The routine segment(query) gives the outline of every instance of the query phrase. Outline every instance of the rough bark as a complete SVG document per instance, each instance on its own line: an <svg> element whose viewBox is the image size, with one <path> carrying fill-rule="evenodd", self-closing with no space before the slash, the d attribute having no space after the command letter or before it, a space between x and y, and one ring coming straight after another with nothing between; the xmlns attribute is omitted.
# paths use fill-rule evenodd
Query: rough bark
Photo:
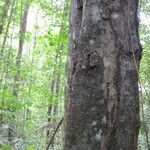
<svg viewBox="0 0 150 150"><path fill-rule="evenodd" d="M139 41L138 28L138 19L137 15L138 7L138 0L90 0L72 0L70 16L69 54L68 59L68 73L67 98L65 108L65 150L137 150L137 142L140 123L139 114L139 101L138 78L138 70L142 49Z"/></svg>

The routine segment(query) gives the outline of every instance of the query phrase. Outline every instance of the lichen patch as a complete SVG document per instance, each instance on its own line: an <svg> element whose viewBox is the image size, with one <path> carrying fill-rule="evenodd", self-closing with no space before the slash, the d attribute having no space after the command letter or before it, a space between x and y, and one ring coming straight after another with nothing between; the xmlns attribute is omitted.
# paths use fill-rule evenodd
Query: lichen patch
<svg viewBox="0 0 150 150"><path fill-rule="evenodd" d="M76 38L75 33L75 29L72 34L73 35L73 39L75 39Z"/></svg>
<svg viewBox="0 0 150 150"><path fill-rule="evenodd" d="M97 141L100 141L102 137L101 134L102 134L102 130L101 129L96 133L95 138Z"/></svg>
<svg viewBox="0 0 150 150"><path fill-rule="evenodd" d="M94 126L96 126L97 125L97 121L93 121L91 125Z"/></svg>
<svg viewBox="0 0 150 150"><path fill-rule="evenodd" d="M102 124L106 124L106 117L105 115L102 119Z"/></svg>
<svg viewBox="0 0 150 150"><path fill-rule="evenodd" d="M119 14L116 12L112 12L111 17L113 19L118 19L119 18Z"/></svg>
<svg viewBox="0 0 150 150"><path fill-rule="evenodd" d="M100 15L99 7L96 5L94 5L91 7L91 11L92 19L94 22L98 22L99 21L101 16Z"/></svg>
<svg viewBox="0 0 150 150"><path fill-rule="evenodd" d="M95 43L96 42L92 39L89 41L90 45L94 45Z"/></svg>

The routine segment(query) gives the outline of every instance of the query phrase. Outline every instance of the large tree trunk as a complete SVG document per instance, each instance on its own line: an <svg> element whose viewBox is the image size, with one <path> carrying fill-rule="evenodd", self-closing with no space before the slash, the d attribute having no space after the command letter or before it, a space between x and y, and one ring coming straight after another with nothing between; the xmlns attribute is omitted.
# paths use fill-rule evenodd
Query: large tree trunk
<svg viewBox="0 0 150 150"><path fill-rule="evenodd" d="M139 114L138 70L142 49L139 41L138 28L138 19L137 15L138 5L138 0L113 0L115 1L107 0L72 0L70 19L70 40L68 62L68 76L67 97L65 113L65 150L137 150L137 142L140 123Z"/></svg>

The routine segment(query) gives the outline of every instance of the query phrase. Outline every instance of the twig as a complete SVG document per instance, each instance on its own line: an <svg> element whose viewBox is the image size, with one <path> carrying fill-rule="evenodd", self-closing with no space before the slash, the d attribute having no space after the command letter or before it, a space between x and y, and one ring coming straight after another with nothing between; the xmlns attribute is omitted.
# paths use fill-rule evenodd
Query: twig
<svg viewBox="0 0 150 150"><path fill-rule="evenodd" d="M46 148L46 150L49 150L49 148L53 141L58 130L64 119L63 117L58 124L58 125L51 138Z"/></svg>

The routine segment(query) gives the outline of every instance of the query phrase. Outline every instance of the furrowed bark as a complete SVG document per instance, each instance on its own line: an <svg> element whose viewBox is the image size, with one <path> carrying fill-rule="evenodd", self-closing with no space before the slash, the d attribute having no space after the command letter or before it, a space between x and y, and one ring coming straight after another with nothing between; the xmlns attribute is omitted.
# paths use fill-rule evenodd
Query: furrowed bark
<svg viewBox="0 0 150 150"><path fill-rule="evenodd" d="M125 1L117 0L112 1L106 0L75 0L72 1L70 16L69 54L68 59L68 74L67 97L65 108L65 150L137 150L137 142L140 123L139 114L139 101L138 78L138 69L140 61L142 49L140 44L138 32L138 19L137 15L138 5L138 0L123 0Z"/></svg>

